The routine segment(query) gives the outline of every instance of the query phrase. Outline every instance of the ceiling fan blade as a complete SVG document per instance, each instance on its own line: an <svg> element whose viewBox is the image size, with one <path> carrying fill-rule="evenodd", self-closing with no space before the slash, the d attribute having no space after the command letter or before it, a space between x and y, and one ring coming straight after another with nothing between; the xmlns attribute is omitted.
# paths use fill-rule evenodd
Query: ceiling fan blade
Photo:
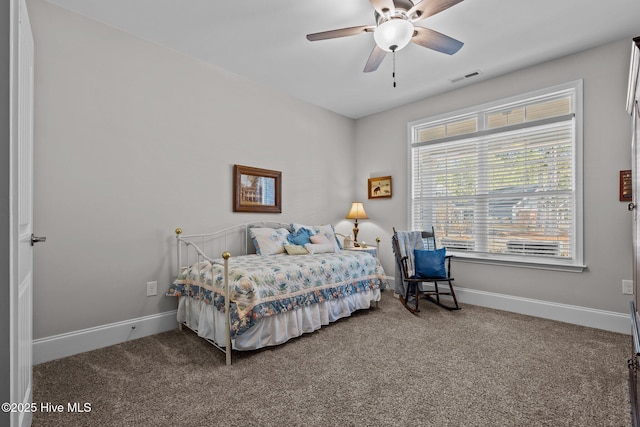
<svg viewBox="0 0 640 427"><path fill-rule="evenodd" d="M379 66L386 55L386 51L375 45L370 55L363 71L364 73L376 71Z"/></svg>
<svg viewBox="0 0 640 427"><path fill-rule="evenodd" d="M321 40L344 37L350 36L357 35L364 32L372 31L376 26L366 25L364 26L359 26L339 29L322 32L317 33L309 34L305 37L310 41L314 41Z"/></svg>
<svg viewBox="0 0 640 427"><path fill-rule="evenodd" d="M395 10L395 6L392 0L370 0L370 3L381 16L387 16L390 14L392 15Z"/></svg>
<svg viewBox="0 0 640 427"><path fill-rule="evenodd" d="M455 54L462 47L464 43L438 32L427 28L414 26L415 34L411 40L413 42L421 46L444 53L451 55Z"/></svg>
<svg viewBox="0 0 640 427"><path fill-rule="evenodd" d="M407 12L407 16L414 21L427 18L445 10L459 3L464 0L423 0L414 6Z"/></svg>

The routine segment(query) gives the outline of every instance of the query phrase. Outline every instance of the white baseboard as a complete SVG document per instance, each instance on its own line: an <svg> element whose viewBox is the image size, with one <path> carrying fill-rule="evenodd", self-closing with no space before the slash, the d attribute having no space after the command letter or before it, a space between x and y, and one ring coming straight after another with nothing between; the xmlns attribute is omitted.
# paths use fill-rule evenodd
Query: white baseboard
<svg viewBox="0 0 640 427"><path fill-rule="evenodd" d="M629 314L615 312L532 299L454 287L458 301L464 303L513 312L574 324L625 334L631 334L631 323Z"/></svg>
<svg viewBox="0 0 640 427"><path fill-rule="evenodd" d="M620 313L584 307L526 298L488 292L464 288L454 287L457 299L461 303L475 305L548 319L625 334L631 334L630 314ZM392 277L389 283L390 290L394 289Z"/></svg>
<svg viewBox="0 0 640 427"><path fill-rule="evenodd" d="M157 314L67 333L33 340L33 361L34 365L84 352L159 333L178 328L177 317L177 310Z"/></svg>

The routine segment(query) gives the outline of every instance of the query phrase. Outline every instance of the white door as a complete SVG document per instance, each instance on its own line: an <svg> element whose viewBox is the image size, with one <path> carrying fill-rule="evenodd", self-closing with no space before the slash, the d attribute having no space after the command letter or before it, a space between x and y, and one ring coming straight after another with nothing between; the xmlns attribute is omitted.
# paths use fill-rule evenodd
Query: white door
<svg viewBox="0 0 640 427"><path fill-rule="evenodd" d="M629 210L633 210L632 236L633 244L633 292L636 311L640 308L638 305L638 280L640 276L640 224L638 224L638 204L640 192L640 180L638 176L640 173L640 151L638 148L638 142L640 120L638 106L635 102L631 113L632 117L633 126L632 130L633 134L631 146L632 157L631 162L632 166L631 175L633 181L632 188L633 200L629 205Z"/></svg>
<svg viewBox="0 0 640 427"><path fill-rule="evenodd" d="M636 310L640 308L638 305L639 300L638 296L640 275L640 223L638 202L640 204L640 146L640 110L638 103L640 96L640 83L639 79L640 65L640 36L633 39L632 48L626 108L632 119L632 203L629 204L629 210L633 210L632 233L633 265L634 299Z"/></svg>
<svg viewBox="0 0 640 427"><path fill-rule="evenodd" d="M12 38L16 36L15 27L17 23L17 40L12 39L11 68L11 188L10 200L12 216L11 223L11 247L10 330L10 339L11 403L30 404L32 400L32 327L33 257L32 234L33 202L33 116L34 44L25 0L11 0ZM11 412L11 426L30 426L32 418L29 411Z"/></svg>

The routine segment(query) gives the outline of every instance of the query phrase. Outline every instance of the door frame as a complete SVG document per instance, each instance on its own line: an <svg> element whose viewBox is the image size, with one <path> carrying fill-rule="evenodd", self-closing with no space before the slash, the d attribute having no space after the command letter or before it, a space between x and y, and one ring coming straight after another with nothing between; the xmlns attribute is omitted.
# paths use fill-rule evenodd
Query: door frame
<svg viewBox="0 0 640 427"><path fill-rule="evenodd" d="M8 362L9 372L9 395L6 402L25 405L32 403L32 335L33 251L31 242L33 215L33 160L34 62L34 43L25 0L10 0L9 7L9 118L9 281L9 320L8 324L9 346ZM7 414L10 427L30 426L32 421L32 413L28 411L12 411Z"/></svg>

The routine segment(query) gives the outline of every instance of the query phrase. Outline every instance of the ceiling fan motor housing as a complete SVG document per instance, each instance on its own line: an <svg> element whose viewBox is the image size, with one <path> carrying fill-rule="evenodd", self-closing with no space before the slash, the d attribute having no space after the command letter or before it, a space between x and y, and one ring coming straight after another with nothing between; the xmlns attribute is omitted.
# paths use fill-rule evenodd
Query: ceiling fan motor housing
<svg viewBox="0 0 640 427"><path fill-rule="evenodd" d="M393 2L394 6L394 10L382 9L383 15L376 10L374 15L377 25L374 31L374 39L377 45L382 49L389 52L394 52L403 48L408 44L414 34L414 29L411 18L406 13L415 5L407 0L397 0Z"/></svg>
<svg viewBox="0 0 640 427"><path fill-rule="evenodd" d="M374 39L376 43L382 50L394 52L403 48L409 43L414 32L413 24L408 20L400 18L391 18L378 25L374 32Z"/></svg>

